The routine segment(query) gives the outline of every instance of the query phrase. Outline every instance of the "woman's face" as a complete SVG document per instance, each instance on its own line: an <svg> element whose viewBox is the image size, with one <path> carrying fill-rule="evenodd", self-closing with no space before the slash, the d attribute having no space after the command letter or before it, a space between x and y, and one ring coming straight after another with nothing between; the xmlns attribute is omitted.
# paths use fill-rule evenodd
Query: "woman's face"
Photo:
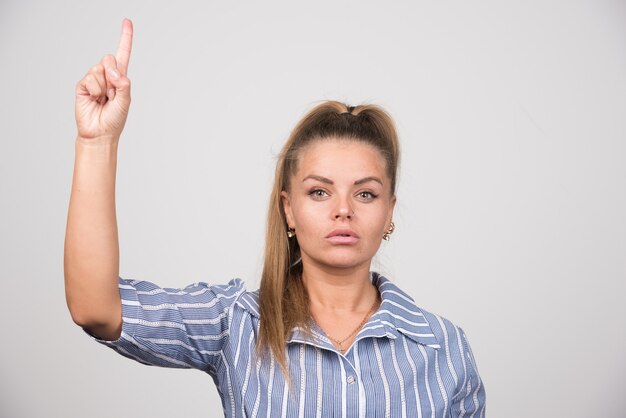
<svg viewBox="0 0 626 418"><path fill-rule="evenodd" d="M381 243L382 236L389 229L396 197L391 194L390 180L385 169L385 161L379 151L371 145L348 139L326 139L314 142L300 151L296 171L290 180L290 191L282 194L283 205L289 227L294 228L301 252L303 265L315 264L321 268L341 269L368 268Z"/></svg>

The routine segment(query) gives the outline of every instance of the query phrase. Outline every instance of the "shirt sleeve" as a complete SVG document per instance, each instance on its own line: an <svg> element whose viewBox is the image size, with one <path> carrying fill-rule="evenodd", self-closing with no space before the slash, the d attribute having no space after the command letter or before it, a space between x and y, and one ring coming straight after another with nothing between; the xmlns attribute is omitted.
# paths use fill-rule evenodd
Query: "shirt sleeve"
<svg viewBox="0 0 626 418"><path fill-rule="evenodd" d="M485 416L486 402L486 394L484 385L479 375L475 360L467 338L463 330L459 328L461 336L463 348L463 363L466 370L464 382L463 386L453 399L451 408L453 417L478 417L482 418Z"/></svg>
<svg viewBox="0 0 626 418"><path fill-rule="evenodd" d="M239 296L246 291L242 279L234 279L224 285L211 285L201 282L189 285L181 289L163 288L146 281L125 279L119 276L118 284L122 305L122 316L123 322L121 336L116 340L104 340L86 331L93 339L111 348L122 355L148 365L176 368L195 368L209 372L214 371L221 354L221 350L229 335L232 307Z"/></svg>

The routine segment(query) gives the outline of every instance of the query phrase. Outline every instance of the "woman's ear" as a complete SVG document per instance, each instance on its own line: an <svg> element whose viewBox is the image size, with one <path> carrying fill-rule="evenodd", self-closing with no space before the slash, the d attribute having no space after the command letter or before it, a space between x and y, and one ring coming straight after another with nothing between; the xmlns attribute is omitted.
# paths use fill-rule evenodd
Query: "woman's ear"
<svg viewBox="0 0 626 418"><path fill-rule="evenodd" d="M391 222L393 218L393 214L396 202L396 198L395 194L394 194L391 199L390 204L388 219L389 222Z"/></svg>
<svg viewBox="0 0 626 418"><path fill-rule="evenodd" d="M281 195L281 201L282 205L286 218L287 222L287 226L291 228L295 228L295 223L294 223L292 211L290 199L288 192L282 190Z"/></svg>

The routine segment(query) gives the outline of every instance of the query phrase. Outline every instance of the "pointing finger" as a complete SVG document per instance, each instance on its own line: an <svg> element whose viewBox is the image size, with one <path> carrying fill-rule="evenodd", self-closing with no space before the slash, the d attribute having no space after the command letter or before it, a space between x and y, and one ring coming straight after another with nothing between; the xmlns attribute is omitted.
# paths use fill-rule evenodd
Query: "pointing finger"
<svg viewBox="0 0 626 418"><path fill-rule="evenodd" d="M116 55L116 59L118 66L119 71L122 75L126 75L127 71L132 47L133 27L132 22L127 18L123 20L122 28L122 32L120 41Z"/></svg>

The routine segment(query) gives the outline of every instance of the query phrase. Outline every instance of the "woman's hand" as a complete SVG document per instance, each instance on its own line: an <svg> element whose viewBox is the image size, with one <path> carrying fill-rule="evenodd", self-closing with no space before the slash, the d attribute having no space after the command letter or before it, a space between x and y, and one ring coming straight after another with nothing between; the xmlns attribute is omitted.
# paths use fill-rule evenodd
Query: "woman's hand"
<svg viewBox="0 0 626 418"><path fill-rule="evenodd" d="M119 138L125 124L130 104L130 80L126 77L132 45L133 28L132 23L128 18L123 20L121 38L116 56L110 55L105 55L98 64L91 68L82 80L76 85L75 115L79 138L90 139L101 137Z"/></svg>

